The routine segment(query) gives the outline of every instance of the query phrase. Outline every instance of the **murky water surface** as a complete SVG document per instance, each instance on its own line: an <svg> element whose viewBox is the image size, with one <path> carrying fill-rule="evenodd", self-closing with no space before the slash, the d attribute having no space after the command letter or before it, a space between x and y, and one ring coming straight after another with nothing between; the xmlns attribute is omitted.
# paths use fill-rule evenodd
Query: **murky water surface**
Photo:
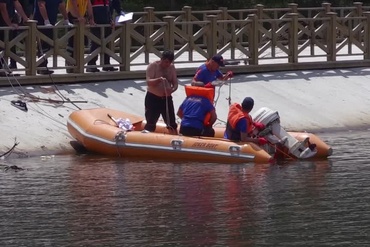
<svg viewBox="0 0 370 247"><path fill-rule="evenodd" d="M319 136L333 147L334 153L330 159L318 161L291 162L280 165L258 165L250 164L238 165L214 164L135 162L131 160L115 159L89 155L76 155L6 160L0 161L1 165L16 165L26 170L18 171L0 169L0 246L368 246L370 242L370 150L369 131L355 131L353 132L320 133Z"/></svg>

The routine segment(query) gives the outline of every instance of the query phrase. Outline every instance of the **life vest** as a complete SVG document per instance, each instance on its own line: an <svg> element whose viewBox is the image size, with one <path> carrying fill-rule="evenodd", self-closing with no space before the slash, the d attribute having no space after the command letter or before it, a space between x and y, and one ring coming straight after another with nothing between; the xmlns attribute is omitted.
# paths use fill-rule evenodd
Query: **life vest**
<svg viewBox="0 0 370 247"><path fill-rule="evenodd" d="M229 139L232 140L240 141L241 140L240 131L235 130L237 124L239 120L245 118L247 121L247 129L245 130L250 136L253 131L254 127L253 126L253 121L250 115L248 114L243 113L241 105L237 103L235 103L230 106L228 116L226 131Z"/></svg>
<svg viewBox="0 0 370 247"><path fill-rule="evenodd" d="M214 103L214 99L215 91L213 88L206 88L197 86L185 85L185 92L187 97L192 96L201 96L207 98L212 104ZM210 125L211 113L207 113L205 117L203 122L205 126L209 126Z"/></svg>
<svg viewBox="0 0 370 247"><path fill-rule="evenodd" d="M215 90L211 88L206 88L197 86L185 85L185 92L187 97L192 96L201 96L206 98L210 100L213 105L214 101Z"/></svg>

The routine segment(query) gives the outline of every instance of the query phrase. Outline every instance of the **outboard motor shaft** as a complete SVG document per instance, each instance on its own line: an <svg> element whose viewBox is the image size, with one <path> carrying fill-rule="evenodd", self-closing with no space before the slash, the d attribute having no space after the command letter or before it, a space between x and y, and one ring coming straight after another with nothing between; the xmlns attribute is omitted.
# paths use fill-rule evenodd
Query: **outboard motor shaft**
<svg viewBox="0 0 370 247"><path fill-rule="evenodd" d="M256 135L265 137L270 143L275 144L279 143L284 146L288 148L290 154L294 156L299 159L305 159L313 157L318 151L312 145L308 145L309 140L308 136L304 141L299 141L284 130L284 129L280 124L280 118L278 112L265 107L264 107L252 114L253 121L263 123L266 127L263 131L255 130Z"/></svg>

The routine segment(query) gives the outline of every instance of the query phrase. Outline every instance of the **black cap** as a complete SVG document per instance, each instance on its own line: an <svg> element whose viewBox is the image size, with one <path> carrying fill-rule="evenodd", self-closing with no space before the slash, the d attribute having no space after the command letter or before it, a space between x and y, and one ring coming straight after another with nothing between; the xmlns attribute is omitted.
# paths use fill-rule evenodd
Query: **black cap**
<svg viewBox="0 0 370 247"><path fill-rule="evenodd" d="M243 110L250 111L252 110L254 105L254 101L253 98L249 97L248 97L244 98L244 99L242 103L242 106Z"/></svg>
<svg viewBox="0 0 370 247"><path fill-rule="evenodd" d="M224 67L225 66L224 63L223 57L220 55L216 55L212 57L212 60L216 62L220 67Z"/></svg>

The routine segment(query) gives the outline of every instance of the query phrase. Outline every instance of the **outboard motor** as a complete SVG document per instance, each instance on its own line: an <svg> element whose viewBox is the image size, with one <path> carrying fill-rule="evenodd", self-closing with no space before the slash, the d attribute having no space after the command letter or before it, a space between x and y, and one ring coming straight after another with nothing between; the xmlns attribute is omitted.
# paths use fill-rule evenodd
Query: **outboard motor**
<svg viewBox="0 0 370 247"><path fill-rule="evenodd" d="M278 112L265 107L264 107L252 114L253 121L262 123L267 127L263 130L257 130L256 128L254 134L256 135L265 137L270 143L275 144L279 143L284 146L288 148L290 154L291 154L299 159L306 159L314 156L317 152L315 145L308 145L309 140L308 136L302 143L288 133L281 127L280 122L280 118Z"/></svg>

